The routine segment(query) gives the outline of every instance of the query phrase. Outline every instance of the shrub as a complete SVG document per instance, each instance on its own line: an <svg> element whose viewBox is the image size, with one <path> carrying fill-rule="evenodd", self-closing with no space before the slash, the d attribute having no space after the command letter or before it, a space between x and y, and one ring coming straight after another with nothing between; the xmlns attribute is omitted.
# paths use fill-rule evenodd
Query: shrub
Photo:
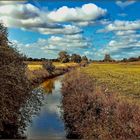
<svg viewBox="0 0 140 140"><path fill-rule="evenodd" d="M53 71L54 73L55 67L52 63L51 61L48 61L43 63L43 68L49 72L51 75Z"/></svg>
<svg viewBox="0 0 140 140"><path fill-rule="evenodd" d="M73 138L96 139L100 140L117 139L123 140L134 139L138 139L140 136L140 107L134 104L132 104L125 102L120 101L115 95L115 93L110 93L106 91L106 87L102 85L101 87L97 87L96 84L96 80L95 80L88 76L84 74L77 72L72 72L65 76L62 87L63 98L62 103L62 106L64 111L63 114L63 118L64 120L68 138Z"/></svg>
<svg viewBox="0 0 140 140"><path fill-rule="evenodd" d="M17 50L12 48L9 44L7 36L7 30L4 26L0 24L0 138L19 138L21 133L23 133L27 119L24 119L28 116L23 116L21 110L26 102L32 95L33 94L29 91L31 90L31 86L25 74L26 65L23 63L24 58Z"/></svg>

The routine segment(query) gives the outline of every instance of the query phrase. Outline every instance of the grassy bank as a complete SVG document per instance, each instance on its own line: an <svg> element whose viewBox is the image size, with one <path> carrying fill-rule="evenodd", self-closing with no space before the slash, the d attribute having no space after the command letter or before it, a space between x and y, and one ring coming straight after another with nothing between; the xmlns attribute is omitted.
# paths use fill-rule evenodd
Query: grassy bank
<svg viewBox="0 0 140 140"><path fill-rule="evenodd" d="M88 67L84 68L77 71L73 71L67 74L63 80L62 91L62 96L63 118L64 120L68 138L77 139L77 138L82 139L108 140L110 139L117 140L117 139L121 140L125 140L140 139L140 106L136 104L124 101L118 97L115 90L117 90L117 86L120 86L120 82L125 79L120 78L119 80L113 75L112 79L107 75L117 74L118 78L120 74L116 73L124 69L125 65L123 66L119 64L92 64ZM112 87L110 91L110 88L112 84L108 83L116 79L116 85L114 88L114 92ZM126 77L128 72L130 72L128 68L124 73ZM133 65L128 67L132 67L133 70ZM136 72L137 68L134 68ZM137 95L137 90L135 92ZM129 81L131 82L131 78ZM95 74L95 79L94 77ZM125 87L128 88L130 87Z"/></svg>

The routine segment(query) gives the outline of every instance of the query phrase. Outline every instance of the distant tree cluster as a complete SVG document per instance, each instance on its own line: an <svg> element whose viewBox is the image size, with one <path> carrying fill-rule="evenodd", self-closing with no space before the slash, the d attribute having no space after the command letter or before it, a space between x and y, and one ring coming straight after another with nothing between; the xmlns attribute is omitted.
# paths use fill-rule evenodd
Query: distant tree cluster
<svg viewBox="0 0 140 140"><path fill-rule="evenodd" d="M87 56L82 56L78 54L74 53L75 54L69 55L66 51L62 51L58 53L58 58L54 59L40 58L33 58L29 57L29 58L24 57L24 61L42 61L46 62L46 61L50 62L48 61L54 62L58 62L65 63L69 62L82 63L80 62L84 63L87 62L85 63L89 62L87 63L94 62L129 62L140 61L140 56L136 57L124 58L121 60L116 60L112 58L110 54L105 54L104 59L102 60L96 60L88 59Z"/></svg>
<svg viewBox="0 0 140 140"><path fill-rule="evenodd" d="M87 57L86 56L82 56L78 54L74 53L76 54L69 55L66 51L62 51L58 53L58 58L54 59L40 58L30 58L32 57L27 58L25 57L24 61L42 61L47 63L45 64L52 62L59 62L63 63L74 62L76 63L87 62L89 61Z"/></svg>
<svg viewBox="0 0 140 140"><path fill-rule="evenodd" d="M129 62L140 61L140 56L136 57L124 58L120 61L122 62Z"/></svg>
<svg viewBox="0 0 140 140"><path fill-rule="evenodd" d="M136 57L124 58L121 60L117 60L111 59L113 58L109 55L111 54L105 54L103 61L104 62L131 62L140 61L140 56Z"/></svg>
<svg viewBox="0 0 140 140"><path fill-rule="evenodd" d="M24 61L47 61L58 62L60 60L56 59L52 59L42 58L37 58L27 57L29 58L25 58Z"/></svg>
<svg viewBox="0 0 140 140"><path fill-rule="evenodd" d="M88 62L88 58L85 56L81 56L78 54L73 54L70 56L66 51L62 51L57 55L59 55L58 60L62 63L73 62L77 63L81 63L82 61L87 62Z"/></svg>

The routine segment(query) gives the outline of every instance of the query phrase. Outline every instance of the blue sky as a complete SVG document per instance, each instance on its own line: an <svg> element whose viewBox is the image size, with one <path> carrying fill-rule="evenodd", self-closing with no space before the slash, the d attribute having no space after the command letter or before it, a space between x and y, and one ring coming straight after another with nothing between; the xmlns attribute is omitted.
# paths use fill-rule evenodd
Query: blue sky
<svg viewBox="0 0 140 140"><path fill-rule="evenodd" d="M20 51L30 57L39 58L45 57L46 58L56 58L59 51L64 50L71 54L76 53L87 56L92 59L103 59L104 55L107 53L111 54L112 57L116 59L121 59L125 57L131 57L140 55L140 13L139 15L140 7L140 2L132 0L127 1L95 0L79 0L75 1L69 0L56 0L48 1L44 0L38 1L31 1L17 2L11 1L0 1L0 21L4 23L8 27L9 31L9 38L17 48Z"/></svg>

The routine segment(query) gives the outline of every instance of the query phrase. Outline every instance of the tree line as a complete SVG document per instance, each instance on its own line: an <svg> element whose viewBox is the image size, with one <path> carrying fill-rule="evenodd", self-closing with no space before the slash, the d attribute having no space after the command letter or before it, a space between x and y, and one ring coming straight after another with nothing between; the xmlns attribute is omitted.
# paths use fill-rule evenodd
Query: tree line
<svg viewBox="0 0 140 140"><path fill-rule="evenodd" d="M58 58L54 59L50 59L42 58L38 59L40 58L34 58L28 57L30 58L25 58L25 61L47 61L58 62L65 63L72 62L79 63L83 61L87 61L88 63L88 59L87 56L82 56L78 54L74 53L76 54L69 55L68 52L64 51L62 51L58 53Z"/></svg>
<svg viewBox="0 0 140 140"><path fill-rule="evenodd" d="M124 58L120 60L116 60L112 58L110 54L105 54L103 60L96 60L88 59L88 57L86 56L82 56L78 54L74 53L76 54L69 55L66 51L62 51L58 53L58 58L54 59L38 58L25 57L24 61L46 61L57 62L66 63L71 62L80 63L84 61L89 62L129 62L140 61L140 56L136 57Z"/></svg>
<svg viewBox="0 0 140 140"><path fill-rule="evenodd" d="M103 60L99 60L100 63L101 62L131 62L140 61L140 56L136 57L124 58L120 60L116 60L112 58L110 54L105 54L104 59ZM97 61L95 60L97 62L99 62ZM94 61L94 60L93 60L93 61Z"/></svg>

